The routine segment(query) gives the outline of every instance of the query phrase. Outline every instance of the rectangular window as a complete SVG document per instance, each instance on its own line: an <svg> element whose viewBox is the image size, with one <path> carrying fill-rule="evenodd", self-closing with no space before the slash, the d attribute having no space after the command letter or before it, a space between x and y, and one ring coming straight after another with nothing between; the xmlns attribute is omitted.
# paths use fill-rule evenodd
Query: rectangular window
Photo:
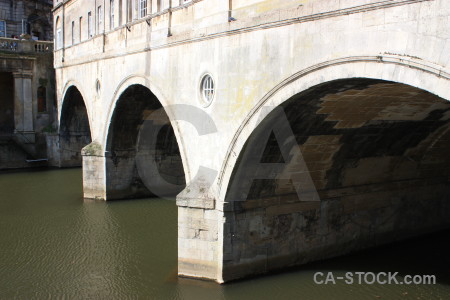
<svg viewBox="0 0 450 300"><path fill-rule="evenodd" d="M115 18L114 13L114 0L111 0L110 3L110 30L114 29L114 16Z"/></svg>
<svg viewBox="0 0 450 300"><path fill-rule="evenodd" d="M122 0L119 0L118 14L119 18L118 23L119 26L122 25L123 16L122 15Z"/></svg>
<svg viewBox="0 0 450 300"><path fill-rule="evenodd" d="M72 40L72 45L76 44L75 43L75 23L76 22L72 21L71 28L71 32L72 38L71 36Z"/></svg>
<svg viewBox="0 0 450 300"><path fill-rule="evenodd" d="M92 38L93 36L93 21L91 12L88 12L88 38Z"/></svg>
<svg viewBox="0 0 450 300"><path fill-rule="evenodd" d="M138 2L136 2L141 0L132 0L131 3L131 10L132 20L134 20L138 18Z"/></svg>
<svg viewBox="0 0 450 300"><path fill-rule="evenodd" d="M147 14L147 0L139 0L139 18L142 18L146 16Z"/></svg>
<svg viewBox="0 0 450 300"><path fill-rule="evenodd" d="M79 20L79 35L78 33L79 37L79 40L81 43L82 39L82 19L84 18L80 17Z"/></svg>
<svg viewBox="0 0 450 300"><path fill-rule="evenodd" d="M2 20L0 20L0 37L6 37L6 22Z"/></svg>
<svg viewBox="0 0 450 300"><path fill-rule="evenodd" d="M132 3L134 3L134 2L130 0L126 0L128 1L127 4L127 13L126 11L127 15L126 22L128 22L132 21L133 16L132 18L133 7Z"/></svg>
<svg viewBox="0 0 450 300"><path fill-rule="evenodd" d="M61 28L58 28L56 34L57 45L57 49L61 49L62 47L62 33Z"/></svg>
<svg viewBox="0 0 450 300"><path fill-rule="evenodd" d="M97 12L98 12L97 16L98 20L98 31L96 32L101 33L103 32L103 10L102 6L98 6Z"/></svg>
<svg viewBox="0 0 450 300"><path fill-rule="evenodd" d="M157 0L157 10L158 12L162 10L162 0Z"/></svg>

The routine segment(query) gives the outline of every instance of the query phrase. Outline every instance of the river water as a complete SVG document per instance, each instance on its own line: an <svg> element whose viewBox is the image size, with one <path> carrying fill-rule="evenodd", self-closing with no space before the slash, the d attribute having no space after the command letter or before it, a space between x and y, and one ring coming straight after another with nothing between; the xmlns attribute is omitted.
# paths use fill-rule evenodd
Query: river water
<svg viewBox="0 0 450 300"><path fill-rule="evenodd" d="M85 202L82 198L81 169L64 169L0 173L0 299L198 299L415 299L450 299L450 230L412 240L343 257L307 265L285 273L255 278L223 285L202 281L177 278L177 208L174 200L148 199L108 202ZM333 272L334 276L342 276L347 272L398 272L402 275L436 275L437 285L415 285L347 284L339 279L335 284L315 284L313 279L316 272Z"/></svg>

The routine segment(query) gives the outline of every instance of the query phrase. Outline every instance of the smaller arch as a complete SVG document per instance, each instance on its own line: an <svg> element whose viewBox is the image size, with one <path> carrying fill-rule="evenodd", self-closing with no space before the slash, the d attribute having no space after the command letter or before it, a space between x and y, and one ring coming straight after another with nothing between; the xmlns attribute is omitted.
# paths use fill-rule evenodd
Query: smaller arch
<svg viewBox="0 0 450 300"><path fill-rule="evenodd" d="M83 99L83 100L88 98L85 97L86 94L83 89L82 86L77 80L73 79L69 80L65 83L61 93L61 97L60 98L61 100L58 107L58 116L60 121L61 119L62 108L64 104L64 99L65 101L68 91L72 88L76 88L81 95ZM84 101L84 104L86 108L88 116L90 126L92 129L91 119L92 121L92 115L89 101Z"/></svg>
<svg viewBox="0 0 450 300"><path fill-rule="evenodd" d="M63 46L63 35L62 30L61 19L58 15L56 18L55 25L55 35L54 33L55 41L55 48L57 49L61 49Z"/></svg>
<svg viewBox="0 0 450 300"><path fill-rule="evenodd" d="M110 200L114 199L135 198L157 196L161 197L168 195L174 196L184 189L186 181L184 171L184 167L174 130L161 102L147 87L141 84L128 85L113 104L114 109L108 126L105 146L106 176L106 198ZM143 77L131 79L137 81L145 81Z"/></svg>
<svg viewBox="0 0 450 300"><path fill-rule="evenodd" d="M84 98L76 86L73 85L69 86L64 94L60 111L59 135L60 153L60 167L70 167L81 166L82 163L81 150L92 141L91 132L90 120Z"/></svg>

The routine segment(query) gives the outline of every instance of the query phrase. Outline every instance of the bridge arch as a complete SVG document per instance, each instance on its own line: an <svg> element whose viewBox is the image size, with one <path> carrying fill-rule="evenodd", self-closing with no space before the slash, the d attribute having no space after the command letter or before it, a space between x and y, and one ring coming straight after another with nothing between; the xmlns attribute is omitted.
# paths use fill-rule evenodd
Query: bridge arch
<svg viewBox="0 0 450 300"><path fill-rule="evenodd" d="M147 87L148 83L144 77L134 77L124 81L115 92L114 101L110 110L110 121L105 129L106 140L104 141L106 174L106 199L113 199L136 198L138 197L175 195L184 189L186 181L179 140L175 129L163 105L155 94Z"/></svg>
<svg viewBox="0 0 450 300"><path fill-rule="evenodd" d="M327 67L284 82L260 101L241 127L228 151L239 154L227 157L221 176L221 196L225 222L223 251L228 257L222 264L222 280L225 281L295 265L393 241L450 226L450 170L450 102L442 87L418 83L414 86L405 82L428 80L441 81L448 88L450 79L437 77L432 72L407 69L397 64L395 72L368 74L366 65L350 69L340 66ZM264 179L257 177L265 172L262 164L284 164L274 177ZM296 186L305 187L309 177L313 182L319 199L315 199L307 188L297 194ZM284 116L294 136L275 133ZM247 159L261 154L256 161L256 167L246 163ZM396 71L406 76L400 81ZM372 71L384 65L377 62ZM418 78L409 77L411 70ZM300 154L296 155L295 149L300 149ZM263 148L257 140L263 140ZM419 87L425 85L427 90Z"/></svg>
<svg viewBox="0 0 450 300"><path fill-rule="evenodd" d="M81 152L82 148L89 144L92 140L91 129L91 123L85 99L77 86L73 84L68 84L65 89L62 100L59 117L59 133L60 155L60 167L70 167L81 166L82 162Z"/></svg>
<svg viewBox="0 0 450 300"><path fill-rule="evenodd" d="M85 99L89 99L85 96L87 95L82 87L82 86L78 81L71 79L66 82L62 90L61 97L61 102L59 106L58 107L58 112L59 120L61 120L62 110L63 107L69 91L70 90L74 88L80 93L85 105L86 109L89 118L89 124L92 125L91 122L91 112L90 101L86 101Z"/></svg>
<svg viewBox="0 0 450 300"><path fill-rule="evenodd" d="M247 115L234 135L228 149L217 180L219 201L224 201L231 176L238 158L234 153L241 153L244 145L258 125L271 111L296 95L322 83L343 79L360 78L375 79L395 82L415 87L429 92L450 101L450 71L430 62L424 60L394 55L360 56L346 57L323 62L304 69L283 80L261 98Z"/></svg>
<svg viewBox="0 0 450 300"><path fill-rule="evenodd" d="M139 85L146 87L156 97L166 113L170 121L174 131L175 136L179 146L181 157L183 162L183 166L187 182L191 179L189 164L182 138L180 133L180 129L177 122L171 122L176 119L174 113L170 108L170 104L167 98L159 87L147 77L145 75L135 74L126 77L119 83L113 94L112 100L107 112L106 121L103 130L104 134L103 135L102 145L106 148L110 125L117 103L120 97L130 86Z"/></svg>

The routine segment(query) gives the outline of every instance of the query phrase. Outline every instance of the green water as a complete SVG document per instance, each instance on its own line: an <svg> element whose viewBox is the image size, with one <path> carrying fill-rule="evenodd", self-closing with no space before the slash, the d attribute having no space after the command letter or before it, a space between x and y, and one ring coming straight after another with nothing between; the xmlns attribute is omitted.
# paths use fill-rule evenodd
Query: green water
<svg viewBox="0 0 450 300"><path fill-rule="evenodd" d="M224 285L194 280L176 278L177 256L177 209L174 200L148 199L108 202L86 202L82 200L81 169L66 169L62 170L0 173L0 299L213 299L450 299L450 230L398 244L308 265L285 273L255 278ZM401 285L359 284L347 285L339 280L336 284L318 285L313 282L314 273L319 271L324 273L331 272L338 276L350 271L397 272L404 275L427 274L436 275L437 285Z"/></svg>

